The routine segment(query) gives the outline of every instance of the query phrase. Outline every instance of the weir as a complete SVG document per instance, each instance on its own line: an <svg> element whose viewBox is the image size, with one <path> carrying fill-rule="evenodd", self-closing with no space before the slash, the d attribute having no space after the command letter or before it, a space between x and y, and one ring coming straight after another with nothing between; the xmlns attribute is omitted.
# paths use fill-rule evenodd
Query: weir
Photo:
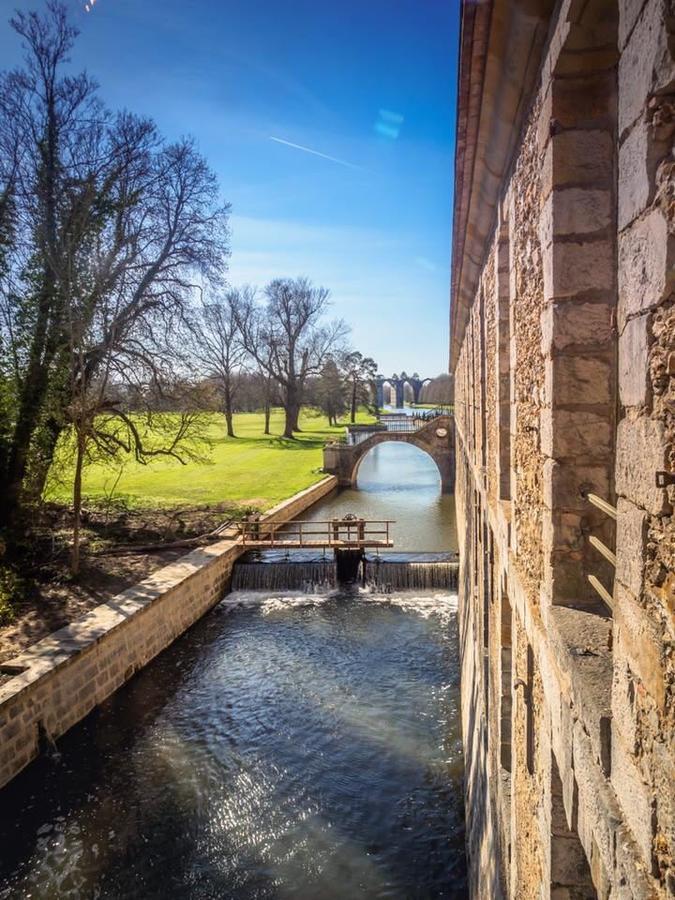
<svg viewBox="0 0 675 900"><path fill-rule="evenodd" d="M282 556L277 553L263 554L258 553L245 556L234 566L232 590L254 591L302 590L306 592L328 592L337 588L340 583L359 583L381 592L401 590L456 590L458 580L458 558L454 553L397 553L362 557L354 573L343 578L339 576L338 565L334 559L310 557L299 550Z"/></svg>

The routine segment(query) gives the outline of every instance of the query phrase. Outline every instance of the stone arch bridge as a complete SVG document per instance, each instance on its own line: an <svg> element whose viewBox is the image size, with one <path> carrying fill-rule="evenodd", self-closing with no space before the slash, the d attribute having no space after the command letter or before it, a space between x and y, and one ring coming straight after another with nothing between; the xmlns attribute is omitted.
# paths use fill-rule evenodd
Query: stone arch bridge
<svg viewBox="0 0 675 900"><path fill-rule="evenodd" d="M364 430L359 431L362 439L355 443L330 443L324 449L324 471L336 476L340 487L355 487L361 462L372 448L385 442L403 442L417 447L429 455L435 462L439 471L443 493L450 493L454 492L455 474L455 446L454 423L450 415L440 415L414 429L396 430L396 425L386 430L381 427L366 434Z"/></svg>

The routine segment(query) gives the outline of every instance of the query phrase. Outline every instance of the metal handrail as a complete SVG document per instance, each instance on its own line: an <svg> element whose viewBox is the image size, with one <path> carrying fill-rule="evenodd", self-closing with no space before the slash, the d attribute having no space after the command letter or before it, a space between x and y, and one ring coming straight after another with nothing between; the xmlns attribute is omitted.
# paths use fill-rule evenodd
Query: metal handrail
<svg viewBox="0 0 675 900"><path fill-rule="evenodd" d="M259 544L267 541L272 548L276 540L280 543L297 542L300 547L307 541L313 541L330 546L343 546L347 544L358 546L376 541L379 544L390 543L390 526L395 524L395 520L336 519L329 520L295 520L288 522L253 521L238 523L243 545L249 542Z"/></svg>

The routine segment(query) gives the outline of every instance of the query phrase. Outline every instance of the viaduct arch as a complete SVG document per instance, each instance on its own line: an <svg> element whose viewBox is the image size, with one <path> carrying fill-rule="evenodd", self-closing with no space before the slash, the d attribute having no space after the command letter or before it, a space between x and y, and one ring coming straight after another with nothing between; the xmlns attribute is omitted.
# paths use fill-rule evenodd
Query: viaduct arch
<svg viewBox="0 0 675 900"><path fill-rule="evenodd" d="M390 377L378 376L376 380L376 404L379 409L384 405L384 389L385 385L389 385L392 395L391 400L395 401L394 405L399 408L404 406L405 396L405 386L407 385L411 388L413 395L413 401L415 404L419 403L422 389L424 385L434 380L430 378L421 378L416 372L410 377L403 371L400 376L395 374Z"/></svg>
<svg viewBox="0 0 675 900"><path fill-rule="evenodd" d="M340 487L356 487L359 466L362 460L373 447L386 442L397 442L410 444L426 452L435 462L441 478L441 488L443 493L453 493L455 480L455 447L454 424L451 416L438 416L417 431L411 432L384 431L374 433L356 445L338 444L329 444L324 449L324 470L336 476Z"/></svg>

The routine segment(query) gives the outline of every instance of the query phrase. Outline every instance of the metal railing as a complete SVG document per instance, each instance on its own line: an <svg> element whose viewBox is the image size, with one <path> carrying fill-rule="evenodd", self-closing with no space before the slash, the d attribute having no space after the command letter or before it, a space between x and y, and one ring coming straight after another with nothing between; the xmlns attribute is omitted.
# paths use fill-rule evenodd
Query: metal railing
<svg viewBox="0 0 675 900"><path fill-rule="evenodd" d="M250 520L240 523L239 530L243 545L274 547L346 548L377 547L393 546L390 529L391 525L395 524L394 520L368 520L356 518L345 518L321 521L297 520L289 522L279 522Z"/></svg>
<svg viewBox="0 0 675 900"><path fill-rule="evenodd" d="M616 521L617 517L617 512L616 508L599 496L590 492L586 495L586 499L594 506L606 515ZM607 606L613 611L613 596L605 587L595 575L590 574L586 576L594 590ZM588 540L592 547L598 552L616 569L616 554L599 539L595 535L591 535Z"/></svg>
<svg viewBox="0 0 675 900"><path fill-rule="evenodd" d="M347 443L351 446L356 446L375 434L385 431L391 433L415 433L437 418L449 415L441 409L425 411L411 415L400 413L385 413L380 416L378 423L370 425L363 425L347 426Z"/></svg>

